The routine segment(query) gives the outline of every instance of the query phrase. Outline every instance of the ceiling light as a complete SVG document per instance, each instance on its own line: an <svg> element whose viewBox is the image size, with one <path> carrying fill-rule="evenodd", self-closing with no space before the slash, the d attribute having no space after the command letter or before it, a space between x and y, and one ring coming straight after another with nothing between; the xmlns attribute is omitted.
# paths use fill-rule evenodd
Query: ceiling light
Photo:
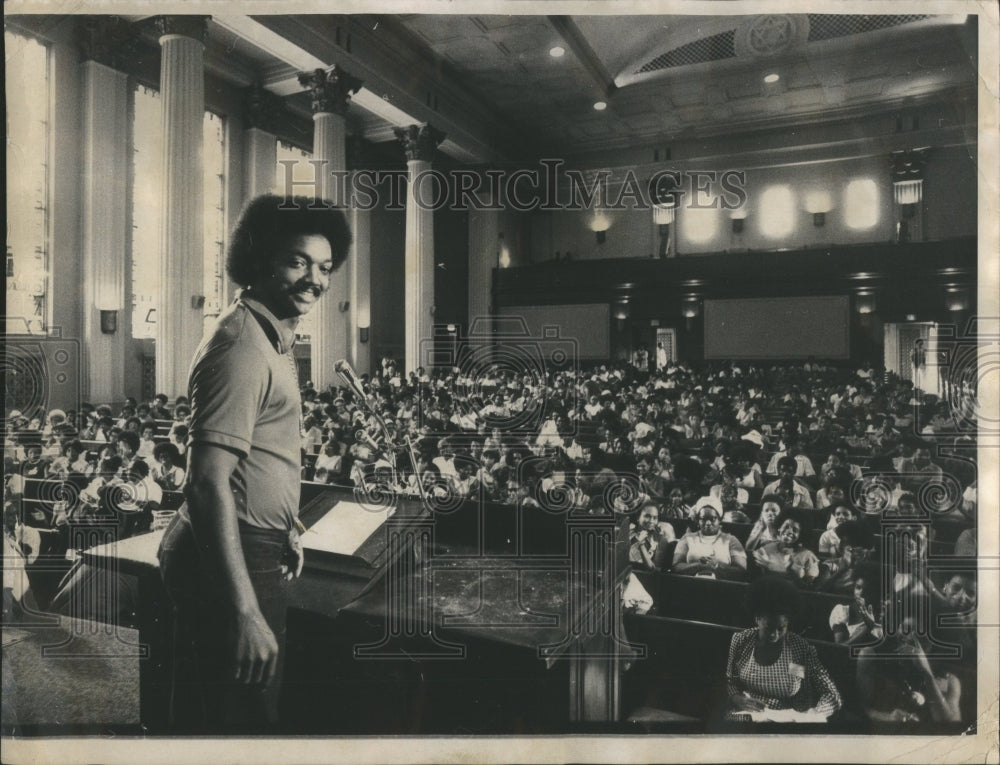
<svg viewBox="0 0 1000 765"><path fill-rule="evenodd" d="M556 58L561 58L565 53L565 49L560 46L555 46L550 49L549 53L551 57Z"/></svg>
<svg viewBox="0 0 1000 765"><path fill-rule="evenodd" d="M779 81L780 77L777 73L769 73L763 77L765 83L771 84L775 83Z"/></svg>
<svg viewBox="0 0 1000 765"><path fill-rule="evenodd" d="M598 111L604 111L607 107L607 103L604 101L598 101L593 104L593 108Z"/></svg>

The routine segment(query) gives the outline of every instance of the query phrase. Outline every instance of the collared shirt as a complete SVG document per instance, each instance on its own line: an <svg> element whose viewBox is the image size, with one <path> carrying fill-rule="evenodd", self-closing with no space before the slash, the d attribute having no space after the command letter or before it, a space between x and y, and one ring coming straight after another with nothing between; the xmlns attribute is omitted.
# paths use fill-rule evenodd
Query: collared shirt
<svg viewBox="0 0 1000 765"><path fill-rule="evenodd" d="M193 361L189 377L189 395L192 411L188 444L205 443L229 449L240 456L230 481L239 520L260 528L291 530L298 513L300 490L300 426L301 400L292 348L295 331L282 323L260 301L246 294L227 308L203 341Z"/></svg>

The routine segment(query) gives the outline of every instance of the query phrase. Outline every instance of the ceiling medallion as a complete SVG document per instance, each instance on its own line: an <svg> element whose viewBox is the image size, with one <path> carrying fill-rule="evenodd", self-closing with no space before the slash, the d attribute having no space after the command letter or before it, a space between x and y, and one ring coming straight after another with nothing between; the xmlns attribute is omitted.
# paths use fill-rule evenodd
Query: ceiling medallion
<svg viewBox="0 0 1000 765"><path fill-rule="evenodd" d="M737 56L746 57L768 57L791 51L804 45L808 38L808 16L803 14L772 14L751 17L736 30L734 43Z"/></svg>

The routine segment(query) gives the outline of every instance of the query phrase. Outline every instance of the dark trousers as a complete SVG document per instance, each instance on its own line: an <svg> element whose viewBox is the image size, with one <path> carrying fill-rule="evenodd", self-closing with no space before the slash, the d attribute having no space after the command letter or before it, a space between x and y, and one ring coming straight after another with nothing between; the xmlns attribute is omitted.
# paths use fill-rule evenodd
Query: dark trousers
<svg viewBox="0 0 1000 765"><path fill-rule="evenodd" d="M162 577L174 607L174 664L171 700L171 727L175 732L211 733L262 733L275 730L278 720L278 703L285 650L286 616L290 583L285 580L280 569L287 544L287 532L253 527L240 522L240 540L249 575L262 615L273 632L279 645L279 659L274 679L270 683L251 685L234 681L233 647L235 643L232 605L224 602L201 560L189 522L183 513L177 513L166 530L159 552Z"/></svg>

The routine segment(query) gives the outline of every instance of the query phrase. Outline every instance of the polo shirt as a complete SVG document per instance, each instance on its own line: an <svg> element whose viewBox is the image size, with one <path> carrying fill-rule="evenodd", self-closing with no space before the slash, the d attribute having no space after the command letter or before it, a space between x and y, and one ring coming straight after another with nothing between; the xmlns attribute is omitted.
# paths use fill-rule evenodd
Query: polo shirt
<svg viewBox="0 0 1000 765"><path fill-rule="evenodd" d="M191 418L188 444L212 444L238 453L239 460L230 480L238 519L258 528L290 530L297 519L300 493L301 444L300 427L301 402L293 351L294 331L283 325L260 301L246 294L225 310L196 352L189 375Z"/></svg>

